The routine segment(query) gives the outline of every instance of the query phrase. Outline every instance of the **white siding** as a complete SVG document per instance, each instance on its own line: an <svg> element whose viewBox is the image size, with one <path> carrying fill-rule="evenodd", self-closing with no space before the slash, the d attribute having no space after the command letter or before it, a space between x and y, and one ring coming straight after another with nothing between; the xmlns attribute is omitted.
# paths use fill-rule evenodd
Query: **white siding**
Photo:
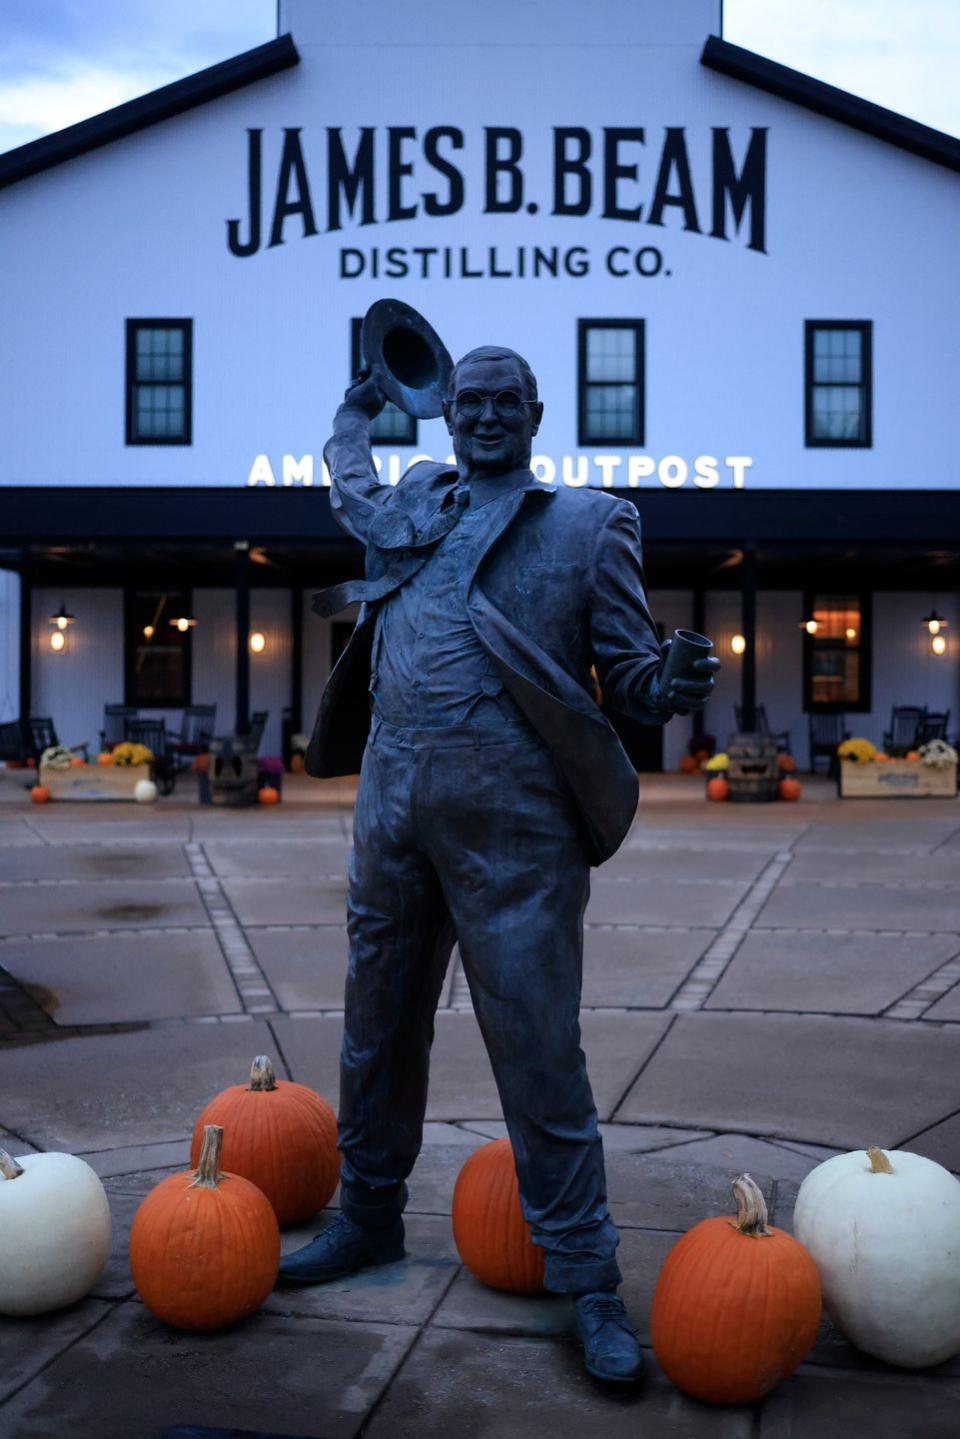
<svg viewBox="0 0 960 1439"><path fill-rule="evenodd" d="M60 742L70 746L87 740L92 757L98 747L104 703L122 703L124 691L123 650L123 590L118 588L64 590L40 587L33 592L32 617L32 682L31 713L52 717ZM58 653L51 650L49 640L52 628L48 617L60 609L61 601L77 620L67 628L65 648Z"/></svg>
<svg viewBox="0 0 960 1439"><path fill-rule="evenodd" d="M216 733L232 733L235 725L235 679L236 651L234 635L235 594L232 589L194 589L193 606L198 623L192 634L192 692L194 703L217 703ZM281 754L282 709L290 703L291 638L290 633L290 590L256 589L251 591L251 632L259 631L265 635L266 647L260 654L250 654L250 710L267 709L270 715L259 753L265 755Z"/></svg>
<svg viewBox="0 0 960 1439"><path fill-rule="evenodd" d="M951 711L949 733L960 731L960 599L954 594L878 592L874 595L873 626L873 679L872 712L870 716L849 715L848 727L853 734L863 735L879 745L894 705L920 705L936 711ZM950 622L944 632L948 651L940 658L930 650L930 635L921 618L934 608Z"/></svg>

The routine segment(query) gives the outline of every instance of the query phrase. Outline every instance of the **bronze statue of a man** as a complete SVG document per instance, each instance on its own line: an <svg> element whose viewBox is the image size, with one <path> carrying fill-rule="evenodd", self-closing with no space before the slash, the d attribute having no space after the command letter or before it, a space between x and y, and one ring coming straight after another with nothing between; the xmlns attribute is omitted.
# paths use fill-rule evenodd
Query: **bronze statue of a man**
<svg viewBox="0 0 960 1439"><path fill-rule="evenodd" d="M590 668L595 667L607 707L652 725L703 707L714 684L715 659L700 660L686 678L662 682L663 650L645 598L637 509L600 491L538 483L528 465L543 409L530 365L512 350L488 346L470 352L454 367L444 411L458 467L421 461L394 488L378 483L368 431L385 398L373 378L362 376L347 392L325 452L338 521L366 547L366 577L327 593L326 612L363 600L354 635L327 684L306 762L314 776L360 772L348 897L349 959L341 1065L339 1144L342 1157L341 1213L313 1242L280 1262L285 1279L315 1284L403 1256L406 1181L421 1148L434 1018L451 949L456 939L512 1142L524 1215L544 1255L546 1288L574 1296L574 1322L591 1373L606 1380L635 1381L643 1360L617 1289L617 1233L607 1209L602 1143L579 1035L583 930L590 868L615 852L636 814L637 778L613 728L594 700ZM369 692L370 731L356 726L358 687Z"/></svg>

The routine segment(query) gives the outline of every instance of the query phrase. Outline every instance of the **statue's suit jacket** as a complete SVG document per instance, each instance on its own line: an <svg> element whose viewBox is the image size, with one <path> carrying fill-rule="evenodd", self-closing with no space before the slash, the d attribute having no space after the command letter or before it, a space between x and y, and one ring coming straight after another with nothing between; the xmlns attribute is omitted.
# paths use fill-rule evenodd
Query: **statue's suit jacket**
<svg viewBox="0 0 960 1439"><path fill-rule="evenodd" d="M480 643L491 657L507 691L548 746L577 803L592 864L600 864L619 847L634 817L638 795L637 777L613 727L594 699L589 670L595 664L606 708L658 725L669 715L650 709L642 699L644 684L658 668L663 652L645 597L638 514L633 505L596 489L551 487L525 472L507 497L497 499L496 522L465 580L468 611ZM366 577L318 594L313 606L321 613L333 613L355 600L363 601L354 631L325 688L306 758L306 771L316 777L358 773L370 724L357 727L356 714L370 711L356 702L368 689L376 607L424 563L441 535L457 471L428 461L412 465L397 487L380 484L371 463L366 416L343 405L324 453L332 479L332 504L340 524L366 546Z"/></svg>

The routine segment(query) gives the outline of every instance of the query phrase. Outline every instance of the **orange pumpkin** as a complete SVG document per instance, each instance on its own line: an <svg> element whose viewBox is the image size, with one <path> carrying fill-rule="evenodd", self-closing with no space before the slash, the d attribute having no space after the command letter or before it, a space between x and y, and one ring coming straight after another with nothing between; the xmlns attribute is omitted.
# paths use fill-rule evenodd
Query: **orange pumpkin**
<svg viewBox="0 0 960 1439"><path fill-rule="evenodd" d="M97 765L109 765L113 763L112 754L108 751L103 751L98 754L97 759Z"/></svg>
<svg viewBox="0 0 960 1439"><path fill-rule="evenodd" d="M791 755L787 753L781 753L777 755L777 760L779 771L783 774L789 774L795 772L797 767L795 758Z"/></svg>
<svg viewBox="0 0 960 1439"><path fill-rule="evenodd" d="M141 1300L157 1317L176 1328L191 1330L213 1330L248 1316L257 1309L275 1284L280 1258L279 1226L271 1205L256 1186L239 1176L219 1171L223 1128L212 1125L206 1127L198 1168L170 1176L155 1187L138 1208L130 1234L130 1260L133 1279Z"/></svg>
<svg viewBox="0 0 960 1439"><path fill-rule="evenodd" d="M24 767L23 761L12 759L7 759L5 762L7 770L18 770Z"/></svg>
<svg viewBox="0 0 960 1439"><path fill-rule="evenodd" d="M71 758L71 767L80 767L84 766L85 762L81 756L76 755Z"/></svg>
<svg viewBox="0 0 960 1439"><path fill-rule="evenodd" d="M304 771L305 765L305 760L303 754L297 752L291 755L290 764L290 770L294 773L300 773Z"/></svg>
<svg viewBox="0 0 960 1439"><path fill-rule="evenodd" d="M798 801L802 792L802 787L799 781L789 777L779 780L779 796L781 800L790 801Z"/></svg>
<svg viewBox="0 0 960 1439"><path fill-rule="evenodd" d="M268 785L260 788L258 792L258 802L264 805L276 805L280 800L280 795L278 790L273 786Z"/></svg>
<svg viewBox="0 0 960 1439"><path fill-rule="evenodd" d="M698 764L701 764L710 758L710 752L706 749L700 749L695 752L695 759Z"/></svg>
<svg viewBox="0 0 960 1439"><path fill-rule="evenodd" d="M191 768L194 773L201 774L206 774L209 770L209 753L205 752L195 757L192 762Z"/></svg>
<svg viewBox="0 0 960 1439"><path fill-rule="evenodd" d="M912 750L906 753L905 758L910 761L917 761L921 758L918 750Z"/></svg>
<svg viewBox="0 0 960 1439"><path fill-rule="evenodd" d="M37 784L30 789L30 795L31 799L34 804L41 804L50 800L51 796L50 791L46 786Z"/></svg>
<svg viewBox="0 0 960 1439"><path fill-rule="evenodd" d="M890 756L884 752L878 751L874 756L874 762L889 762Z"/></svg>
<svg viewBox="0 0 960 1439"><path fill-rule="evenodd" d="M695 773L698 767L696 759L690 755L683 755L680 761L680 769L685 774L691 774Z"/></svg>
<svg viewBox="0 0 960 1439"><path fill-rule="evenodd" d="M455 1242L462 1261L475 1277L492 1288L519 1293L538 1293L543 1291L544 1262L542 1250L533 1244L529 1228L522 1214L514 1157L510 1140L504 1137L482 1146L469 1157L459 1173L455 1186L452 1207L452 1225Z"/></svg>
<svg viewBox="0 0 960 1439"><path fill-rule="evenodd" d="M25 763L27 768L36 769L37 767L37 761L35 757L31 756L26 759Z"/></svg>
<svg viewBox="0 0 960 1439"><path fill-rule="evenodd" d="M338 1184L340 1163L337 1148L337 1122L332 1108L322 1097L304 1085L277 1079L269 1057L260 1055L253 1060L249 1084L229 1086L206 1105L194 1129L191 1150L191 1164L198 1162L206 1126L214 1124L224 1127L223 1161L229 1171L254 1183L268 1198L280 1224L294 1224L308 1219L328 1203Z"/></svg>
<svg viewBox="0 0 960 1439"><path fill-rule="evenodd" d="M656 1359L670 1379L687 1394L715 1404L746 1404L760 1399L796 1369L816 1339L821 1314L821 1291L817 1267L810 1253L787 1232L768 1225L764 1196L749 1175L743 1173L732 1184L738 1211L736 1217L711 1217L700 1222L679 1239L668 1254L658 1277L651 1308L651 1338Z"/></svg>
<svg viewBox="0 0 960 1439"><path fill-rule="evenodd" d="M710 779L707 784L706 790L708 800L715 802L722 802L727 800L729 796L729 784L726 779L718 775Z"/></svg>

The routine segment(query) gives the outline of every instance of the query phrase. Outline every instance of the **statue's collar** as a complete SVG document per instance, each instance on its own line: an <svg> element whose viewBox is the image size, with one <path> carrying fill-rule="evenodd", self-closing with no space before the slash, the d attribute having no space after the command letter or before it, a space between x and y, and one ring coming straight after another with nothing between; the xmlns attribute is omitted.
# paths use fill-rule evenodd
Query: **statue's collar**
<svg viewBox="0 0 960 1439"><path fill-rule="evenodd" d="M487 477L477 477L469 483L470 507L476 509L518 490L530 489L554 491L554 486L538 481L529 468L523 467L503 474Z"/></svg>

